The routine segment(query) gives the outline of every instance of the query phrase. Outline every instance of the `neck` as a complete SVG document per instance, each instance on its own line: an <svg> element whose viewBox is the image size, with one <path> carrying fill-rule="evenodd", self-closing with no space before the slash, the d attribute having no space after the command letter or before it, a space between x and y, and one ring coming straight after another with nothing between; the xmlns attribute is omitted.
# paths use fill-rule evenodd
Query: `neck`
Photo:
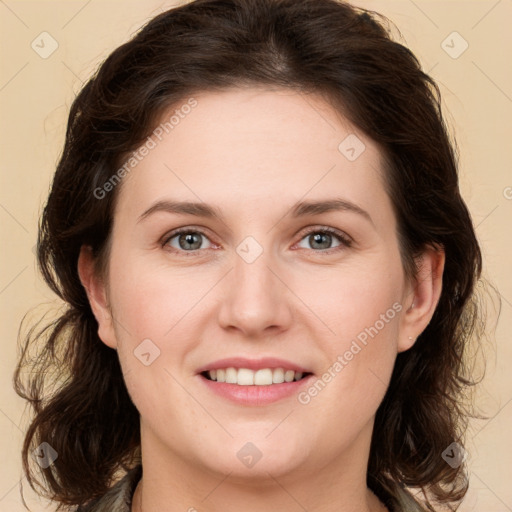
<svg viewBox="0 0 512 512"><path fill-rule="evenodd" d="M357 509L361 512L362 510L370 512L390 512L386 507L370 489L367 489L364 508ZM141 481L138 485L134 494L131 512L144 512L150 509L151 505L143 506L143 482ZM198 510L193 507L189 507L186 512L198 512ZM169 508L161 509L170 512L177 509L170 505ZM202 509L206 512L207 509L203 508ZM210 508L209 510L218 510ZM339 512L340 508L336 510Z"/></svg>
<svg viewBox="0 0 512 512"><path fill-rule="evenodd" d="M160 446L150 433L142 428L142 451L143 477L136 490L133 501L132 512L145 512L155 510L166 512L233 512L241 510L245 512L258 512L265 510L295 511L300 509L312 512L387 512L386 508L366 486L366 477L368 454L363 447L368 448L371 434L371 424L368 432L364 433L350 445L346 452L338 455L323 465L313 464L306 470L305 465L290 471L262 470L249 474L237 473L236 468L232 471L222 472L196 464ZM361 449L367 456L361 457Z"/></svg>

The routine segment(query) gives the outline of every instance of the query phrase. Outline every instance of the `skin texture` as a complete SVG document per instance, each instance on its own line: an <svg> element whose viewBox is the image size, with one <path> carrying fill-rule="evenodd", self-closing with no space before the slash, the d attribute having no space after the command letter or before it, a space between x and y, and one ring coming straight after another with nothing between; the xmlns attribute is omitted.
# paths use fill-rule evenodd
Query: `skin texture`
<svg viewBox="0 0 512 512"><path fill-rule="evenodd" d="M366 473L374 416L385 394L397 353L409 349L431 318L440 295L444 254L426 248L417 279L407 280L402 267L391 200L384 190L380 149L319 97L282 89L248 88L194 95L198 104L123 180L115 212L108 276L95 276L90 251L83 246L79 262L80 275L98 323L101 341L118 351L128 390L141 415L141 437L144 473L133 510L250 512L263 510L345 512L386 510L366 487ZM199 368L223 357L280 357L304 366L319 378L367 327L373 326L395 303L401 309L308 404L300 404L296 395L265 406L240 406L210 392L196 373ZM159 211L139 219L155 202L168 199L206 203L217 207L223 218L209 218ZM339 198L360 206L372 219L347 209L295 218L289 213L297 202L325 200ZM175 228L204 231L198 250L183 249L177 236L166 242ZM352 162L337 147L351 133L365 144L365 150ZM160 349L160 355L147 367L133 353L146 338ZM264 251L250 264L235 250L250 235ZM263 454L252 468L243 465L236 454L249 441ZM319 244L310 236L328 226L353 239L349 247L334 236Z"/></svg>

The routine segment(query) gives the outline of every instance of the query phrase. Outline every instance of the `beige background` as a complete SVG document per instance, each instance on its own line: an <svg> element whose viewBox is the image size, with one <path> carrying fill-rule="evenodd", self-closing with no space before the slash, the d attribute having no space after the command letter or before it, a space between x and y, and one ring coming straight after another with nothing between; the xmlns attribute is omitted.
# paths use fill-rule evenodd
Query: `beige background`
<svg viewBox="0 0 512 512"><path fill-rule="evenodd" d="M24 405L12 390L11 379L16 360L18 327L23 315L31 308L54 299L37 274L33 249L36 239L37 221L63 142L69 105L82 83L111 50L126 40L149 18L178 2L93 0L75 1L30 1L0 0L1 67L0 71L1 157L0 219L2 234L0 277L1 346L0 381L0 512L24 511L19 495L19 482L23 481L19 455L26 418L23 414ZM417 54L424 68L440 83L449 123L457 136L461 150L461 187L473 216L484 253L487 276L497 285L502 296L503 307L496 333L496 348L489 350L486 378L478 396L481 410L494 419L472 421L467 450L472 475L470 492L460 511L503 512L512 510L512 437L512 374L507 366L512 359L512 291L511 268L512 173L511 168L512 71L510 64L512 45L512 0L454 0L450 1L402 0L359 1L355 3L386 14L399 28L408 46ZM59 46L54 53L44 59L31 48L32 42L51 49L49 36L39 36L47 31ZM46 508L28 492L28 502L35 512ZM453 58L463 47L465 40L469 46L458 58Z"/></svg>

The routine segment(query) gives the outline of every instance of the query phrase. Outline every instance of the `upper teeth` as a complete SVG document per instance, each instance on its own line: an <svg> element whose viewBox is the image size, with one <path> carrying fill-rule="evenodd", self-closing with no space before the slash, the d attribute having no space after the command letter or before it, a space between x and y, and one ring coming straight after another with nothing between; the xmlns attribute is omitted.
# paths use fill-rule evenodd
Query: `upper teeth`
<svg viewBox="0 0 512 512"><path fill-rule="evenodd" d="M245 368L238 368L231 367L224 369L211 370L207 373L211 379L216 381L236 384L241 385L266 385L277 384L285 382L291 382L294 380L299 380L303 377L303 372L296 372L293 370L285 370L281 368L272 369L268 368L255 371Z"/></svg>

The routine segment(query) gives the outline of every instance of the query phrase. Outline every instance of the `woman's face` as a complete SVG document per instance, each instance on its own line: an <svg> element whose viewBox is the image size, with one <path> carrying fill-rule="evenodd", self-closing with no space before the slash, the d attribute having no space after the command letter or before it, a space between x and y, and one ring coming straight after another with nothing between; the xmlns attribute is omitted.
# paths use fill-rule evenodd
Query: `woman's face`
<svg viewBox="0 0 512 512"><path fill-rule="evenodd" d="M404 276L398 245L396 220L383 181L383 163L377 146L317 96L303 96L291 90L249 89L197 94L192 108L175 107L161 119L166 122L177 108L180 114L139 152L140 162L123 178L115 212L106 291L110 308L95 305L102 341L117 349L128 389L141 416L143 450L210 472L254 477L292 473L307 465L308 471L366 459L375 414L388 385L397 353L410 347L417 335L405 321L415 293ZM230 367L247 370L225 372L233 383L210 382L200 372ZM285 370L304 369L310 376L293 383L281 383L279 367ZM261 385L246 386L256 376ZM229 357L246 360L217 363Z"/></svg>

